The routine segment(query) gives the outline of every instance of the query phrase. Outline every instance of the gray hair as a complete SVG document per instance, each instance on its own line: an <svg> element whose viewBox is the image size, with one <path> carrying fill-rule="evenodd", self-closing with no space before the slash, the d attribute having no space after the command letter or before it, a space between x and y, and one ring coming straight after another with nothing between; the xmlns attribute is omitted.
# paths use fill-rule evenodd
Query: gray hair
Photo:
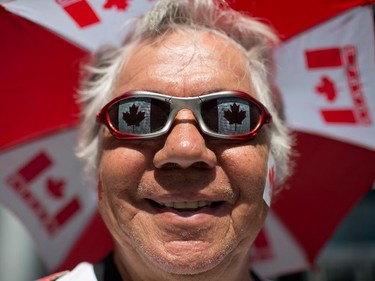
<svg viewBox="0 0 375 281"><path fill-rule="evenodd" d="M92 175L96 172L100 158L99 127L96 123L95 116L102 106L109 101L120 72L126 61L133 47L138 43L147 39L155 40L171 32L178 30L205 30L223 36L242 49L248 60L248 65L251 75L251 79L259 100L267 107L273 118L269 131L271 147L271 152L275 160L275 182L280 185L290 173L291 137L282 120L280 95L275 94L273 83L273 60L272 53L274 48L278 43L278 38L270 28L256 19L245 15L231 9L224 1L206 0L161 0L145 15L135 20L134 25L121 47L104 47L94 55L94 60L86 69L88 74L82 84L80 95L80 100L84 105L81 123L81 132L78 145L77 155L85 161L85 171Z"/></svg>

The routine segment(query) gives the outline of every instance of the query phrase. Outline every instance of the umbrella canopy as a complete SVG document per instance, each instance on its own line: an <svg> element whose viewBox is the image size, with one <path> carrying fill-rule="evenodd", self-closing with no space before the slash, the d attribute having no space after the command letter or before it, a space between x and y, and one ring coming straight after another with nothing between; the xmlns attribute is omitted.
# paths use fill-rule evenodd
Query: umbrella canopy
<svg viewBox="0 0 375 281"><path fill-rule="evenodd" d="M341 221L353 206L370 188L374 180L375 148L375 66L372 9L367 5L375 1L331 0L308 1L302 5L297 0L280 1L232 1L233 7L259 17L278 30L283 43L276 52L277 72L277 85L284 99L286 120L291 128L295 130L297 156L295 173L285 188L272 203L271 213L252 250L252 262L265 277L305 269L312 263ZM80 65L88 59L88 53L104 43L119 44L126 30L122 27L126 19L142 14L152 6L154 1L76 1L14 0L0 7L0 30L3 40L0 55L2 60L0 91L1 98L0 111L1 132L0 139L0 201L7 206L23 221L35 239L43 259L50 270L70 268L82 260L95 262L112 249L112 242L96 210L95 188L90 189L82 179L80 165L74 157L74 147L79 108L74 101L80 73Z"/></svg>

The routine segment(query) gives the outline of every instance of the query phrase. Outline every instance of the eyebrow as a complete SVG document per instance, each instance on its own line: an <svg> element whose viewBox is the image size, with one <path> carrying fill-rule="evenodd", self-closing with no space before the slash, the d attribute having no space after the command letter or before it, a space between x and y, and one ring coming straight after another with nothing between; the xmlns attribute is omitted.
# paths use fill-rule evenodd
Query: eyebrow
<svg viewBox="0 0 375 281"><path fill-rule="evenodd" d="M201 95L205 95L213 93L228 90L224 88L216 88L214 89L205 91L202 93L201 94Z"/></svg>
<svg viewBox="0 0 375 281"><path fill-rule="evenodd" d="M223 88L214 88L214 89L204 91L198 95L200 96L207 95L213 93L219 92L221 91L225 91L229 89ZM161 94L171 96L169 93L165 93L155 89L150 89L146 88L145 90L141 90L141 91L145 91ZM136 91L138 90L134 90L132 91Z"/></svg>

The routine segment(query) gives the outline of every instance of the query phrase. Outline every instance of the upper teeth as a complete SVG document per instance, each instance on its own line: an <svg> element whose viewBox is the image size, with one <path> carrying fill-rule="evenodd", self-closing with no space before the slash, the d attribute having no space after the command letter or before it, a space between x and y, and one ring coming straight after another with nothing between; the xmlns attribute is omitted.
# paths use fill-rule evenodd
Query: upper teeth
<svg viewBox="0 0 375 281"><path fill-rule="evenodd" d="M201 207L209 206L213 203L212 202L206 201L195 201L193 202L170 202L160 203L161 205L178 209L195 209Z"/></svg>

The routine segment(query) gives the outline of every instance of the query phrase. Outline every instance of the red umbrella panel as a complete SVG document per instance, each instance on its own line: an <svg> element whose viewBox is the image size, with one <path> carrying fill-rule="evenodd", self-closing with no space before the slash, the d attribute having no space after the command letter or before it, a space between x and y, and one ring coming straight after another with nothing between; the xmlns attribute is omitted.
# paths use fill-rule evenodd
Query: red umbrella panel
<svg viewBox="0 0 375 281"><path fill-rule="evenodd" d="M295 130L298 155L294 175L283 192L273 202L271 219L279 222L266 225L261 244L258 240L254 247L263 250L259 253L265 255L264 262L258 258L255 263L260 271L273 275L282 273L287 267L289 271L297 271L302 269L306 263L311 264L334 232L341 221L353 206L372 186L375 176L375 143L374 116L375 108L374 75L375 67L372 11L371 7L359 7L345 12L287 40L277 49L276 56L278 74L276 82L284 98L286 119L290 127ZM296 239L293 248L286 239L287 233ZM277 225L282 232L278 235L275 229ZM271 268L272 260L276 261Z"/></svg>
<svg viewBox="0 0 375 281"><path fill-rule="evenodd" d="M350 209L370 188L374 180L375 148L375 81L374 36L372 12L368 1L309 1L301 8L299 1L268 1L232 1L233 7L259 17L276 28L284 42L276 51L277 72L277 85L284 98L286 121L296 133L296 149L298 153L294 175L284 190L273 200L271 212L251 252L251 262L265 277L305 269L312 263ZM0 106L0 119L2 131L0 137L0 200L23 221L33 237L48 268L52 270L70 268L83 260L95 262L112 249L112 242L96 210L95 187L90 187L83 179L80 166L74 156L78 107L73 100L78 83L80 65L88 58L87 53L104 43L118 44L126 31L122 24L129 18L142 14L152 6L154 1L66 0L14 0L0 7L0 31L4 40L0 47L2 60L0 91L3 101Z"/></svg>

